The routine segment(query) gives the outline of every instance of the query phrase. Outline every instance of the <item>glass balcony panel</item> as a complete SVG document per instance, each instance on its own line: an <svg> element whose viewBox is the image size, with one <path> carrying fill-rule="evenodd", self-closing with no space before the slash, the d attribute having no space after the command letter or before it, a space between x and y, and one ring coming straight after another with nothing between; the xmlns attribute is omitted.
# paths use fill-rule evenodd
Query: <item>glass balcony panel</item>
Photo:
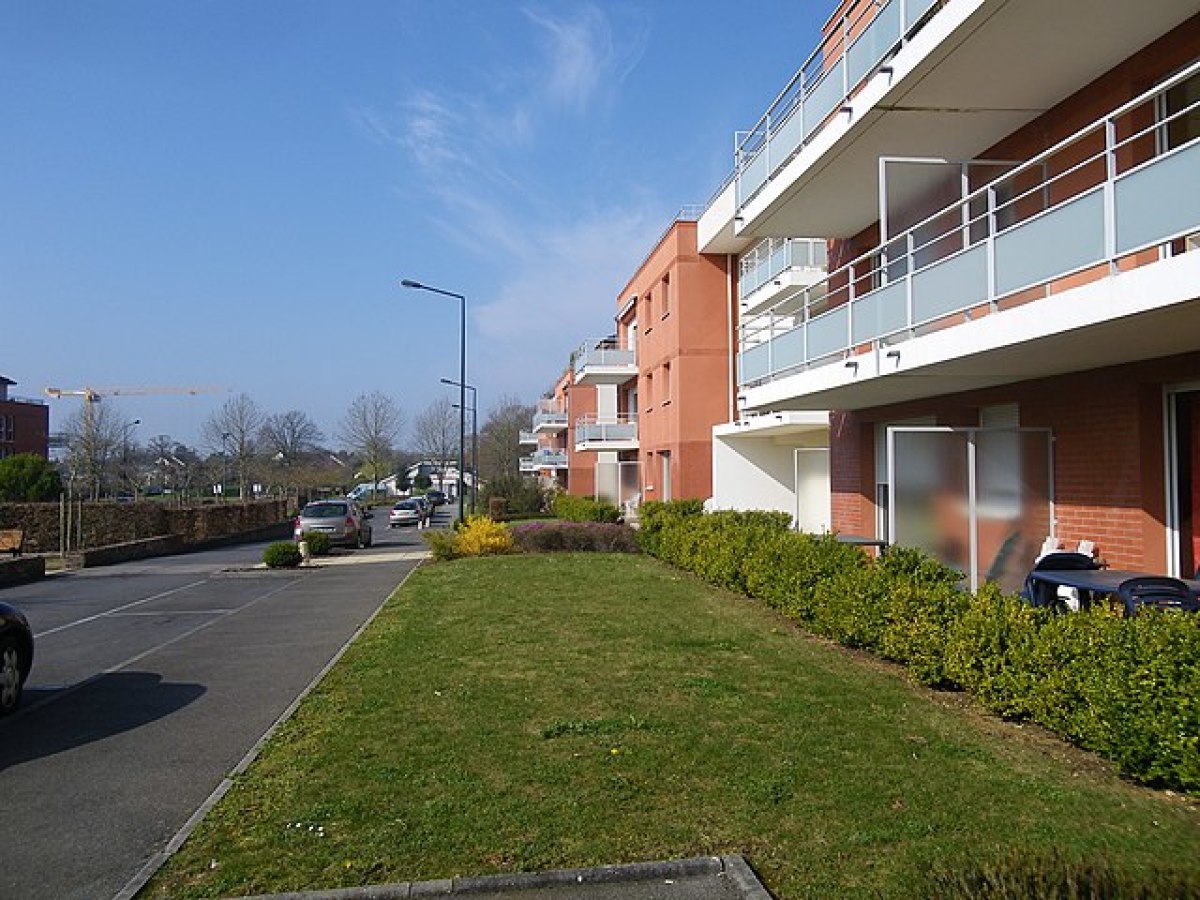
<svg viewBox="0 0 1200 900"><path fill-rule="evenodd" d="M906 34L915 25L939 0L907 0L905 12L904 30Z"/></svg>
<svg viewBox="0 0 1200 900"><path fill-rule="evenodd" d="M988 301L987 259L985 246L981 245L942 261L919 272L912 278L913 324L921 324Z"/></svg>
<svg viewBox="0 0 1200 900"><path fill-rule="evenodd" d="M803 103L804 139L808 138L824 121L829 114L839 107L843 99L843 83L844 61L840 60L827 71Z"/></svg>
<svg viewBox="0 0 1200 900"><path fill-rule="evenodd" d="M996 291L1001 295L1041 283L1060 275L1080 269L1100 261L1105 258L1103 192L1098 189L1004 232L995 239Z"/></svg>
<svg viewBox="0 0 1200 900"><path fill-rule="evenodd" d="M805 334L803 328L795 328L782 334L772 342L772 366L774 373L800 366L806 362L805 353Z"/></svg>
<svg viewBox="0 0 1200 900"><path fill-rule="evenodd" d="M885 58L901 38L900 3L894 1L878 11L868 28L854 41L847 54L847 68L849 84L855 85L869 74L881 60Z"/></svg>
<svg viewBox="0 0 1200 900"><path fill-rule="evenodd" d="M741 372L740 383L745 384L765 378L769 374L770 346L767 342L742 351L740 371Z"/></svg>
<svg viewBox="0 0 1200 900"><path fill-rule="evenodd" d="M764 149L745 165L737 179L736 186L736 202L739 207L757 192L767 180L768 173L768 152Z"/></svg>
<svg viewBox="0 0 1200 900"><path fill-rule="evenodd" d="M772 171L784 163L801 145L805 136L804 127L806 118L805 109L798 103L793 110L777 129L771 138L771 167Z"/></svg>
<svg viewBox="0 0 1200 900"><path fill-rule="evenodd" d="M840 352L846 348L849 331L849 304L844 304L811 320L808 327L808 360L813 360Z"/></svg>
<svg viewBox="0 0 1200 900"><path fill-rule="evenodd" d="M854 344L865 343L903 330L907 327L906 282L899 282L874 291L856 300L852 308L852 340Z"/></svg>
<svg viewBox="0 0 1200 900"><path fill-rule="evenodd" d="M1115 188L1117 253L1124 254L1197 229L1200 225L1200 141L1144 166L1118 179Z"/></svg>

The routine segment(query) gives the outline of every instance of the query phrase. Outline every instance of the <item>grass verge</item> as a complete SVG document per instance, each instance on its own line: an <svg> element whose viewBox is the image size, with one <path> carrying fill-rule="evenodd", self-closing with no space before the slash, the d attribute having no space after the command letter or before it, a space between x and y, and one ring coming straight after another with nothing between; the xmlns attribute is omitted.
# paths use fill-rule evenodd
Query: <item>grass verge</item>
<svg viewBox="0 0 1200 900"><path fill-rule="evenodd" d="M714 589L645 557L559 554L461 560L418 570L147 890L148 897L206 897L299 890L734 852L745 852L776 896L928 896L930 872L973 871L1012 857L1033 858L1053 847L1056 863L1098 861L1134 884L1165 868L1194 868L1200 855L1200 817L1187 801L1125 784L1090 757L1068 751L1039 732L999 723L909 684L898 671L807 637L762 606Z"/></svg>

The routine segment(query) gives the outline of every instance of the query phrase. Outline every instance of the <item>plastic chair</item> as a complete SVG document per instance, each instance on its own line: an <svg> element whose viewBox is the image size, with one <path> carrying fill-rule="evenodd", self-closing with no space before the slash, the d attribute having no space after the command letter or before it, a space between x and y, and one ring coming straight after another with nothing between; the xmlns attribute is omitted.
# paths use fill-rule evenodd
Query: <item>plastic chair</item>
<svg viewBox="0 0 1200 900"><path fill-rule="evenodd" d="M1063 611L1080 609L1081 601L1078 591L1072 588L1061 589L1057 586L1049 584L1027 577L1025 587L1019 595L1034 607L1050 607ZM1040 557L1035 563L1031 571L1081 571L1098 569L1099 565L1089 556L1075 552L1065 551L1055 551Z"/></svg>
<svg viewBox="0 0 1200 900"><path fill-rule="evenodd" d="M1135 616L1144 608L1193 612L1200 610L1200 602L1183 581L1168 576L1139 576L1125 580L1118 586L1117 595L1124 607L1124 613L1127 618Z"/></svg>

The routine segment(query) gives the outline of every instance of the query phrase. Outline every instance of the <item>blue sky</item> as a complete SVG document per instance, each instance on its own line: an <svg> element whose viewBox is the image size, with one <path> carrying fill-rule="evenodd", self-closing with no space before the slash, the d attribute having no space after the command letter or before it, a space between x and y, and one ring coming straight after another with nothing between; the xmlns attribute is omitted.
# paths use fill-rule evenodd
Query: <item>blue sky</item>
<svg viewBox="0 0 1200 900"><path fill-rule="evenodd" d="M248 394L268 412L304 409L331 438L354 395L378 389L394 397L412 420L431 400L454 393L438 379L458 377L458 306L453 300L398 287L404 277L468 295L468 381L479 388L480 421L503 394L533 402L552 382L579 341L611 332L617 294L680 206L705 203L731 169L733 132L751 126L811 50L833 3L798 2L409 0L3 0L0 17L0 374L18 381L17 395L40 396L43 388L217 386ZM228 395L122 397L121 415L140 419L139 440L164 433L197 445L201 423ZM77 400L51 401L52 430L74 409Z"/></svg>

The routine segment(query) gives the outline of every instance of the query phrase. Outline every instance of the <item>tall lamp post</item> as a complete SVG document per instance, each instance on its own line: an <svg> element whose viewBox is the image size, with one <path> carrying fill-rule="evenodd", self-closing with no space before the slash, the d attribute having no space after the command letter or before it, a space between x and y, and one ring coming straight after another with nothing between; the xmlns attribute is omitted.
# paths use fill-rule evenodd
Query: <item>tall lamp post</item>
<svg viewBox="0 0 1200 900"><path fill-rule="evenodd" d="M477 388L471 385L465 385L467 389L472 391L472 397L470 409L472 417L472 445L471 467L472 481L471 489L472 497L472 510L475 515L479 512L477 504L478 496L478 456L477 405ZM442 377L441 382L450 385L457 386L459 383ZM458 408L458 404L453 405Z"/></svg>
<svg viewBox="0 0 1200 900"><path fill-rule="evenodd" d="M459 474L458 523L463 524L465 520L465 494L464 490L465 444L466 384L466 297L461 294L426 285L410 279L403 279L400 284L406 288L426 291L458 299L460 303L460 375L458 384L460 388L459 417L459 446L458 469Z"/></svg>

